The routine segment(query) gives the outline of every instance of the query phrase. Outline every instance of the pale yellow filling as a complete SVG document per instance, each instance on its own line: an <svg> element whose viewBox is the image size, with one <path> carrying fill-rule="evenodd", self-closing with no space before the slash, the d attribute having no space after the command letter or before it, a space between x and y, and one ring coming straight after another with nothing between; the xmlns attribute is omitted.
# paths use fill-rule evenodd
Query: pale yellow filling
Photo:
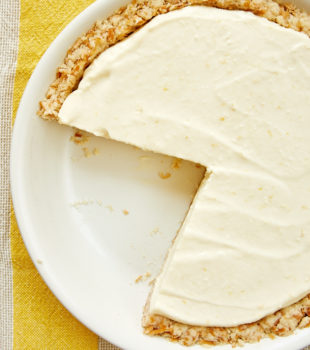
<svg viewBox="0 0 310 350"><path fill-rule="evenodd" d="M207 167L210 177L202 183L160 275L157 279L150 303L150 311L187 324L209 326L232 326L254 321L298 300L310 291L310 182L310 39L305 35L279 26L250 13L203 7L189 7L157 17L126 40L103 52L88 69L78 89L67 98L59 114L60 122L69 125L146 149L197 162Z"/></svg>

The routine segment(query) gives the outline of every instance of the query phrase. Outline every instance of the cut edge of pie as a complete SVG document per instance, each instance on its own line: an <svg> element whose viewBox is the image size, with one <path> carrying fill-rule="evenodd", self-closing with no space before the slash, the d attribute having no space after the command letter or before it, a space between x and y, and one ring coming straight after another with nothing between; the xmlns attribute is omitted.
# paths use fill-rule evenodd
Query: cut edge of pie
<svg viewBox="0 0 310 350"><path fill-rule="evenodd" d="M277 336L287 336L292 334L295 330L305 328L310 326L310 294L296 303L282 309L255 322L232 327L216 327L192 326L180 323L160 315L151 315L149 312L150 291L149 297L144 309L142 324L145 334L153 336L161 336L166 338L173 342L177 342L183 345L190 346L196 344L219 345L230 344L234 346L258 342L262 339L268 337L273 339Z"/></svg>
<svg viewBox="0 0 310 350"><path fill-rule="evenodd" d="M49 88L44 99L39 104L38 115L44 119L51 120L58 120L58 114L65 100L70 93L77 88L85 70L99 54L137 30L157 15L162 14L188 6L195 5L211 6L224 9L249 11L287 28L304 33L310 37L310 15L292 5L282 4L278 1L269 0L135 0L121 8L106 19L96 22L86 34L77 39L73 46L69 49L63 63L58 68L56 72L56 78ZM310 326L310 294L297 302L255 322L233 327L213 327L193 326L180 323L163 316L149 314L149 299L145 306L142 324L145 334L164 337L174 342L178 342L184 345L203 344L215 345L224 344L241 345L245 342L252 343L267 337L284 336L292 334L296 329Z"/></svg>

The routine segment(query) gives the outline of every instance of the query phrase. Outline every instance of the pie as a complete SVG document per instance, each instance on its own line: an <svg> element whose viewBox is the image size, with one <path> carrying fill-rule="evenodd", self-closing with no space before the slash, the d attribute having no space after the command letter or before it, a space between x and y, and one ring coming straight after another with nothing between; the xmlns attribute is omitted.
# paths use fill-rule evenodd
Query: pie
<svg viewBox="0 0 310 350"><path fill-rule="evenodd" d="M204 178L155 282L145 307L143 325L146 334L163 336L186 345L255 342L266 336L287 335L310 324L310 272L307 268L310 256L310 49L310 18L306 13L287 5L281 5L271 0L241 1L152 0L133 2L103 21L99 22L69 50L64 62L58 69L56 79L40 104L39 115L44 118L148 150L199 163L207 169Z"/></svg>

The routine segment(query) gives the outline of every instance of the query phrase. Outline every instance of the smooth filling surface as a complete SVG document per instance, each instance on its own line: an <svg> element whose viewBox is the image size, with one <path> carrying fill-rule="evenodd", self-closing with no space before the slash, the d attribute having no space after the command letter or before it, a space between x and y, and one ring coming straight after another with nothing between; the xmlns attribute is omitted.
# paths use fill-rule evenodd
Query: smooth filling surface
<svg viewBox="0 0 310 350"><path fill-rule="evenodd" d="M59 114L60 122L145 149L197 162L207 167L210 176L203 181L155 285L150 304L150 311L190 325L215 326L233 326L255 321L298 300L310 292L310 173L310 40L306 35L282 27L249 13L196 6L189 7L157 17L127 39L102 53L87 70L77 90L67 98Z"/></svg>

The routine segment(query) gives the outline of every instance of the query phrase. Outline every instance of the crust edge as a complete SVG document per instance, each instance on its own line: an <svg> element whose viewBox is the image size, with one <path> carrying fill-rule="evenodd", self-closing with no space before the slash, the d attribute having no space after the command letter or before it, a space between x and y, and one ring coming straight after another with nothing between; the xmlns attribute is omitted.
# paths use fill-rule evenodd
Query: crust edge
<svg viewBox="0 0 310 350"><path fill-rule="evenodd" d="M305 297L296 303L280 310L273 314L269 315L258 321L253 323L240 325L235 327L212 327L192 326L180 323L163 316L157 315L150 315L148 311L149 307L149 299L146 304L142 321L142 325L144 329L144 333L151 336L161 336L166 338L173 342L177 342L183 345L189 346L197 344L204 345L204 344L215 345L231 344L233 346L241 346L245 343L253 343L258 342L262 339L268 337L273 339L277 336L286 336L290 335L297 329L305 328L310 326L310 294Z"/></svg>

